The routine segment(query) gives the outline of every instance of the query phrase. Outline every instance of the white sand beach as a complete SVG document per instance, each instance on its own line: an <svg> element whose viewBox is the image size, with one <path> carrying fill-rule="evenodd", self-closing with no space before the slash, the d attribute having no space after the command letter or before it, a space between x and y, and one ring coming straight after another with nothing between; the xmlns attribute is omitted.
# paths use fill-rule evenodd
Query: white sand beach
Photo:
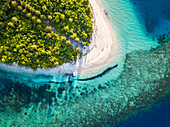
<svg viewBox="0 0 170 127"><path fill-rule="evenodd" d="M75 72L76 75L77 73L85 75L87 73L92 72L108 64L110 60L117 59L118 55L118 44L116 41L116 36L114 32L107 16L106 13L105 13L101 3L99 0L89 0L93 15L94 25L94 31L92 37L91 43L89 47L88 48L89 50L86 56L84 56L80 59L78 59L76 63L67 63L60 66L58 66L55 68L49 69L51 70L39 69L39 68L35 71L32 70L24 67L20 67L15 63L9 66L2 63L0 63L0 67L5 69L9 71L26 72L26 74L29 70L29 74L31 72L34 74L42 74L40 73L52 75L56 73L71 73Z"/></svg>
<svg viewBox="0 0 170 127"><path fill-rule="evenodd" d="M92 37L92 41L90 45L88 54L84 57L83 58L81 66L81 69L79 73L85 73L99 68L107 64L111 59L115 59L117 57L118 49L118 44L116 41L116 36L114 32L107 16L105 13L101 3L99 0L89 0L90 4L90 5L92 8L93 15L94 21L94 32ZM79 61L78 61L79 63L81 62Z"/></svg>

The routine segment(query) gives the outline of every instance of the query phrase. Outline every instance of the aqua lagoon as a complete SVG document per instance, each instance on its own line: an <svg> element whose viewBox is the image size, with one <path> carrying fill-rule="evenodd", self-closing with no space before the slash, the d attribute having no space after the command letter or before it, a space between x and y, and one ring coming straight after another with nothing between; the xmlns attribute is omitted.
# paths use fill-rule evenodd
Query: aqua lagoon
<svg viewBox="0 0 170 127"><path fill-rule="evenodd" d="M81 77L81 75L74 76L73 74L51 74L45 73L41 74L25 72L19 70L16 72L10 71L10 68L7 69L2 66L0 68L0 91L1 96L0 103L0 124L3 126L60 126L116 126L124 120L133 116L143 110L147 109L163 98L169 95L170 89L169 81L168 50L169 45L168 34L170 30L170 19L169 10L170 2L167 0L147 0L149 1L141 0L101 0L102 4L107 14L118 40L116 40L119 44L119 49L121 53L120 57L116 64L112 61L106 66L98 70L97 72ZM162 39L162 44L158 43L158 39L160 35L164 35L165 39Z"/></svg>

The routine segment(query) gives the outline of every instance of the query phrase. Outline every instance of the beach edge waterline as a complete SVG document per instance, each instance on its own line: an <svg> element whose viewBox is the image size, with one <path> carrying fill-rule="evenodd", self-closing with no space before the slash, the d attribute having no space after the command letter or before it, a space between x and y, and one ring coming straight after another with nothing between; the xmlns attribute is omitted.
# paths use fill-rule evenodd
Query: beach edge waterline
<svg viewBox="0 0 170 127"><path fill-rule="evenodd" d="M17 72L21 73L21 72L33 74L37 74L54 75L60 73L65 73L70 74L74 73L76 75L80 74L81 75L86 75L93 76L88 74L94 72L96 72L99 68L101 71L101 69L104 65L106 70L106 65L113 59L119 58L118 57L118 52L117 54L118 49L118 45L116 41L116 36L113 30L109 20L103 9L102 4L100 0L94 0L96 1L89 0L89 3L92 8L92 12L94 15L94 19L96 19L95 28L92 41L89 47L91 51L85 56L78 60L74 63L66 63L60 66L58 66L49 70L37 68L35 71L29 68L17 66L19 65L16 63L9 65L2 63L0 63L0 65L1 69L6 70L12 72Z"/></svg>

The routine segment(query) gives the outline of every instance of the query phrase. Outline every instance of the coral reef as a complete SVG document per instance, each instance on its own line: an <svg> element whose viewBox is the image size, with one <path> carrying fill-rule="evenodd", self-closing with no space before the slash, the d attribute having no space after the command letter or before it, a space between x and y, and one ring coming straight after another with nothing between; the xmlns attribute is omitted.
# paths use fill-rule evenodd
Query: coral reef
<svg viewBox="0 0 170 127"><path fill-rule="evenodd" d="M90 127L95 126L112 126L116 125L121 121L129 117L134 115L140 111L148 109L150 107L162 98L170 94L169 75L169 65L168 60L170 59L169 52L170 41L167 39L162 41L161 45L154 49L147 51L134 51L126 55L126 59L123 71L117 80L112 80L104 84L97 84L99 85L82 83L81 86L73 86L74 82L66 82L58 84L50 83L44 86L37 88L26 88L26 86L21 87L21 84L19 84L20 88L19 93L17 90L13 93L17 98L17 94L21 93L17 99L18 100L8 98L4 100L1 99L1 108L5 108L2 105L6 106L5 110L1 109L0 118L0 122L2 126L14 125L17 126L27 126L31 124L31 126L46 126L50 127L55 126L86 126ZM17 104L21 110L17 112L11 108L11 104L15 108ZM29 95L30 99L29 104L27 96ZM31 93L25 96L24 93ZM4 94L4 97L11 96ZM10 80L7 84L11 84ZM33 92L25 92L29 90ZM4 93L12 93L7 91ZM16 102L22 103L18 105ZM18 85L16 83L15 87ZM3 89L7 89L7 87Z"/></svg>

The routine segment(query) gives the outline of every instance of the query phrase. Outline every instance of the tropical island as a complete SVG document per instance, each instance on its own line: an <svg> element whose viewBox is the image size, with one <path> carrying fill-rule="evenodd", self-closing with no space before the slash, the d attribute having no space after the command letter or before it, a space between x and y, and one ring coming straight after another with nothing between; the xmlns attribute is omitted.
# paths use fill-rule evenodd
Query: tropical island
<svg viewBox="0 0 170 127"><path fill-rule="evenodd" d="M92 72L96 73L103 67L106 69L110 61L115 61L111 65L116 64L120 54L118 50L118 45L115 34L109 21L108 16L102 6L101 2L98 0L73 0L67 1L63 0L49 1L48 2L42 1L19 1L4 1L0 3L1 9L0 26L2 30L0 33L0 38L2 41L0 44L0 67L3 69L20 73L22 69L24 73L27 72L36 74L40 74L40 73L53 75L55 73L67 73L71 74L75 71L75 74L79 74L88 75Z"/></svg>
<svg viewBox="0 0 170 127"><path fill-rule="evenodd" d="M83 45L89 45L91 36L92 36L93 26L91 19L92 15L88 0L24 0L4 0L0 2L0 30L1 28L0 37L0 62L7 64L11 64L14 62L18 63L19 66L23 66L28 67L33 69L42 68L47 68L49 69L57 65L61 65L64 63L72 62L77 60L77 56L82 56L81 47ZM76 43L76 47L73 47L72 43Z"/></svg>

